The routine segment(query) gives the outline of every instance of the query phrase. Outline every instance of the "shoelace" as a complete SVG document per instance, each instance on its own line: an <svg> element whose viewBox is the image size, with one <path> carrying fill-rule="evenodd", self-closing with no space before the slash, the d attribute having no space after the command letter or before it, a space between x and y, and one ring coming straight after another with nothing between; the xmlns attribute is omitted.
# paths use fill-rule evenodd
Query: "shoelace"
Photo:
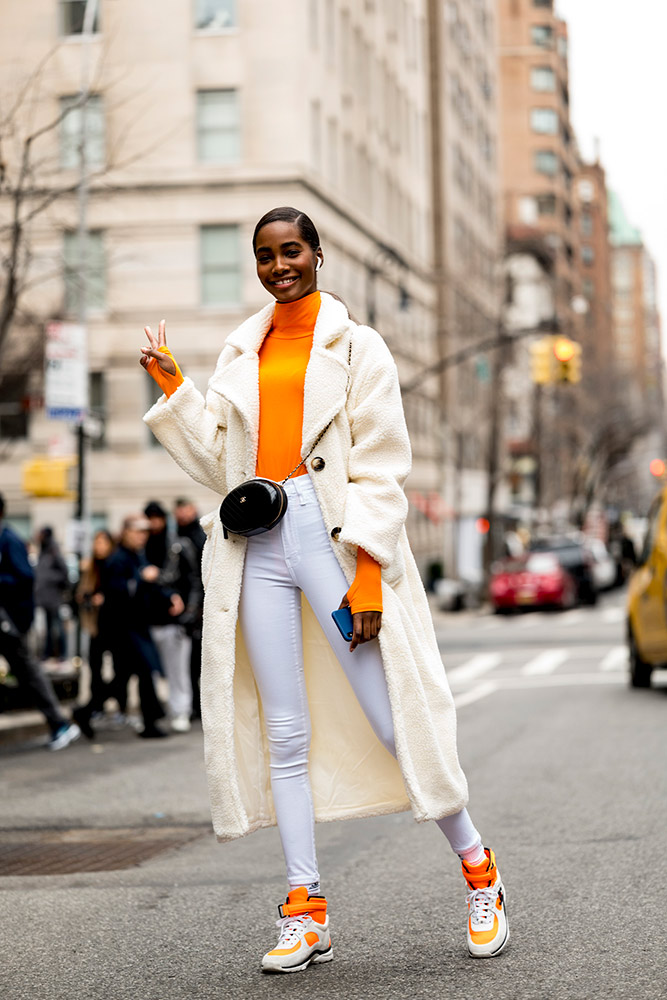
<svg viewBox="0 0 667 1000"><path fill-rule="evenodd" d="M473 923L483 923L490 920L497 896L497 890L490 888L481 888L471 891L466 898L470 912L470 916Z"/></svg>
<svg viewBox="0 0 667 1000"><path fill-rule="evenodd" d="M299 932L303 927L308 918L308 914L299 916L288 916L280 918L276 921L276 925L280 930L280 935L276 947L287 946L293 945L299 938Z"/></svg>

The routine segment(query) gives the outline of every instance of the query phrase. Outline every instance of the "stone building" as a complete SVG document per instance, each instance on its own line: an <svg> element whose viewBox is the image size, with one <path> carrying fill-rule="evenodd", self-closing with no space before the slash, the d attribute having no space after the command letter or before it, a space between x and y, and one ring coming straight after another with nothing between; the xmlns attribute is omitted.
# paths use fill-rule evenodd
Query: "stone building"
<svg viewBox="0 0 667 1000"><path fill-rule="evenodd" d="M223 0L163 0L158 19L151 0L101 0L93 37L82 36L84 3L74 0L35 0L28 5L4 5L0 14L0 90L5 108L20 94L12 122L13 138L47 127L34 145L34 190L61 193L27 230L32 258L30 277L42 280L23 292L14 332L42 329L51 318L76 319L79 309L78 174L82 111L77 102L84 64L89 64L91 98L86 104L85 154L90 178L86 244L88 353L92 409L103 429L88 454L88 508L94 523L117 528L122 515L153 497L169 502L185 492L207 511L220 499L187 480L140 421L157 391L137 363L143 325L166 317L169 344L185 370L204 389L226 334L267 299L254 273L250 236L257 218L276 205L293 204L311 214L320 231L326 258L320 286L338 292L358 320L373 322L387 340L406 379L435 360L431 243L425 5L421 0L355 4L328 0L271 5ZM73 509L69 500L25 497L21 488L21 463L35 455L72 452L71 427L47 419L39 408L27 419L18 401L21 417L1 426L13 433L0 460L0 476L10 509L27 526L49 521L61 532ZM440 487L438 404L431 399L438 384L405 399L415 458L408 491L419 498ZM409 514L412 539L422 563L441 550L439 522L416 503ZM39 379L33 380L30 396L39 396ZM3 219L12 207L2 198Z"/></svg>

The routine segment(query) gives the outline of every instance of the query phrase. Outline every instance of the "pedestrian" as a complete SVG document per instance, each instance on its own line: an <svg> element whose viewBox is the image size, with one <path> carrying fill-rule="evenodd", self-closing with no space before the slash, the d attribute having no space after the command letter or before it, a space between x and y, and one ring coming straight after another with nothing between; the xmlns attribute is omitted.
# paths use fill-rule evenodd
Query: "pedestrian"
<svg viewBox="0 0 667 1000"><path fill-rule="evenodd" d="M466 810L467 784L458 761L454 704L443 669L424 589L404 530L408 504L402 486L412 463L396 367L380 334L351 320L343 302L316 287L323 254L316 228L307 216L291 207L271 210L256 225L253 242L259 281L275 300L228 336L204 399L167 349L164 320L156 338L149 327L141 363L165 391L144 420L182 468L196 480L227 499L224 527L217 510L201 519L207 538L202 567L205 587L202 678L202 716L214 829L222 841L277 822L286 859L289 892L280 913L278 945L261 960L265 971L293 972L332 958L327 901L321 893L313 821L389 813L410 807L418 821L434 819L461 859L468 890L468 950L475 957L498 955L509 939L503 888L493 851L486 849ZM343 642L331 613L347 605L352 613L351 642ZM232 530L250 503L247 528L272 528L246 537ZM252 476L282 484L288 503L277 486L266 488ZM255 497L267 498L268 514L261 517Z"/></svg>
<svg viewBox="0 0 667 1000"><path fill-rule="evenodd" d="M53 534L52 527L46 526L40 530L38 538L38 557L35 572L34 598L36 606L43 610L45 617L45 637L42 657L43 661L55 661L62 664L66 658L67 641L62 614L62 610L69 585L69 576L68 569Z"/></svg>
<svg viewBox="0 0 667 1000"><path fill-rule="evenodd" d="M80 737L80 728L66 719L62 712L51 683L42 666L29 652L27 637L34 615L33 587L34 583L34 572L28 560L25 544L4 521L5 507L4 497L0 494L0 653L7 661L10 669L20 687L30 692L34 704L45 716L51 735L47 745L50 750L57 751L65 748Z"/></svg>
<svg viewBox="0 0 667 1000"><path fill-rule="evenodd" d="M110 632L115 678L109 690L118 702L121 713L125 712L129 679L133 674L138 677L140 705L144 726L139 735L144 738L160 738L168 735L157 723L165 714L154 687L153 672L159 672L159 656L150 634L149 617L156 600L156 591L162 596L156 581L159 573L156 567L147 565L144 550L149 531L149 522L138 513L125 518L118 547L106 564L103 580L104 603ZM87 706L76 713L76 718L85 735L92 739L94 735Z"/></svg>
<svg viewBox="0 0 667 1000"><path fill-rule="evenodd" d="M190 499L181 497L175 500L173 513L177 526L177 532L179 536L189 538L197 551L199 572L199 584L202 588L201 571L201 563L203 548L206 540L206 536L199 522L199 514L195 505ZM192 721L201 719L200 680L201 675L202 635L202 615L203 607L200 608L198 619L193 625L191 631L192 647L190 661L190 673L193 699L191 717Z"/></svg>
<svg viewBox="0 0 667 1000"><path fill-rule="evenodd" d="M105 603L104 586L104 578L107 564L115 549L115 540L109 531L103 529L96 532L93 540L91 557L83 563L80 580L76 592L76 599L80 609L79 613L82 628L89 635L88 660L90 675L91 695L90 700L83 710L75 709L75 716L88 714L94 720L103 713L106 700L112 696L113 687L103 679L103 667L104 655L111 650L113 629Z"/></svg>
<svg viewBox="0 0 667 1000"><path fill-rule="evenodd" d="M192 643L191 630L199 621L203 597L200 579L199 559L195 548L188 538L180 537L168 529L166 510L156 501L150 501L143 511L151 527L145 550L147 564L158 568L157 584L161 591L161 599L157 601L151 616L151 635L156 646L169 687L168 702L170 725L174 732L182 733L190 731L193 696L190 663Z"/></svg>

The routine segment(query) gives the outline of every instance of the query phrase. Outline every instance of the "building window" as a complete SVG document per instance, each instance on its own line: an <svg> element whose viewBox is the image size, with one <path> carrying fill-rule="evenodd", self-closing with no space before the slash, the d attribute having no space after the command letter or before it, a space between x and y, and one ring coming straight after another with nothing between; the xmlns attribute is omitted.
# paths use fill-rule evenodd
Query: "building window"
<svg viewBox="0 0 667 1000"><path fill-rule="evenodd" d="M89 411L96 433L91 434L91 449L98 451L106 448L106 377L104 372L91 372L89 379Z"/></svg>
<svg viewBox="0 0 667 1000"><path fill-rule="evenodd" d="M594 252L592 247L587 245L582 245L581 250L581 256L582 262L588 266L592 265L594 262Z"/></svg>
<svg viewBox="0 0 667 1000"><path fill-rule="evenodd" d="M594 296L594 282L590 279L587 278L582 281L582 288L583 294L587 299L591 300Z"/></svg>
<svg viewBox="0 0 667 1000"><path fill-rule="evenodd" d="M536 197L537 210L539 215L555 215L556 211L556 197L552 194L543 194Z"/></svg>
<svg viewBox="0 0 667 1000"><path fill-rule="evenodd" d="M550 150L542 150L534 152L534 165L537 172L550 176L555 176L558 171L558 167L559 163L557 154Z"/></svg>
<svg viewBox="0 0 667 1000"><path fill-rule="evenodd" d="M533 45L549 49L553 48L553 30L551 26L547 25L531 25L531 40Z"/></svg>
<svg viewBox="0 0 667 1000"><path fill-rule="evenodd" d="M195 11L195 28L202 30L222 30L237 26L237 9L236 0L196 0Z"/></svg>
<svg viewBox="0 0 667 1000"><path fill-rule="evenodd" d="M554 70L548 66L536 66L531 68L531 86L533 90L543 92L555 92L556 88L556 78Z"/></svg>
<svg viewBox="0 0 667 1000"><path fill-rule="evenodd" d="M215 225L201 227L200 234L201 284L201 301L203 305L217 305L238 304L241 299L241 274L240 237L238 225Z"/></svg>
<svg viewBox="0 0 667 1000"><path fill-rule="evenodd" d="M79 315L84 295L86 310L101 311L106 308L106 271L103 233L99 231L89 231L84 244L83 258L86 262L85 275L80 265L78 232L66 231L64 235L63 255L64 263L64 310L69 317ZM85 279L85 289L82 287Z"/></svg>
<svg viewBox="0 0 667 1000"><path fill-rule="evenodd" d="M60 98L60 106L62 118L60 126L60 166L68 170L79 166L82 127L84 123L83 107L79 103L80 99L77 95ZM90 95L85 104L85 141L84 152L86 167L98 167L105 163L105 130L103 98L99 95Z"/></svg>
<svg viewBox="0 0 667 1000"><path fill-rule="evenodd" d="M533 108L530 113L530 123L533 131L540 134L549 134L556 135L558 132L558 115L555 110L548 108Z"/></svg>
<svg viewBox="0 0 667 1000"><path fill-rule="evenodd" d="M593 230L593 220L591 214L587 212L583 212L581 216L581 231L582 235L588 237L592 236Z"/></svg>
<svg viewBox="0 0 667 1000"><path fill-rule="evenodd" d="M553 9L553 0L533 0L533 6L536 7Z"/></svg>
<svg viewBox="0 0 667 1000"><path fill-rule="evenodd" d="M84 19L86 7L86 0L60 0L60 33L64 36L82 34L84 25ZM99 5L93 23L93 33L99 32Z"/></svg>
<svg viewBox="0 0 667 1000"><path fill-rule="evenodd" d="M319 101L312 101L310 110L311 128L310 140L311 144L311 164L318 172L321 168L321 148L322 144L321 135L321 110Z"/></svg>
<svg viewBox="0 0 667 1000"><path fill-rule="evenodd" d="M28 375L22 374L20 375L4 375L0 380L0 440L14 440L28 438Z"/></svg>
<svg viewBox="0 0 667 1000"><path fill-rule="evenodd" d="M240 120L238 91L233 89L200 91L197 94L197 152L199 163L234 163L240 159Z"/></svg>

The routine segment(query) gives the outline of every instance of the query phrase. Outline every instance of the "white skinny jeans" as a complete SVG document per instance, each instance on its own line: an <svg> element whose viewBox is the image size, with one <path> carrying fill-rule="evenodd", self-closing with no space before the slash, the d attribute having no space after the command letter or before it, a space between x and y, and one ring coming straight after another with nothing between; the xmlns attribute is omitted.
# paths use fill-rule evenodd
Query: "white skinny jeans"
<svg viewBox="0 0 667 1000"><path fill-rule="evenodd" d="M304 676L301 619L301 590L305 595L374 731L387 750L396 756L392 715L378 640L359 645L352 654L330 617L349 587L336 559L309 474L286 482L289 503L285 518L272 530L248 539L239 613L244 639L262 704L270 750L271 785L278 826L287 866L288 882L292 887L320 882L316 856L313 804L308 769L311 728ZM480 836L465 810L436 822L457 854L469 853L481 844Z"/></svg>

